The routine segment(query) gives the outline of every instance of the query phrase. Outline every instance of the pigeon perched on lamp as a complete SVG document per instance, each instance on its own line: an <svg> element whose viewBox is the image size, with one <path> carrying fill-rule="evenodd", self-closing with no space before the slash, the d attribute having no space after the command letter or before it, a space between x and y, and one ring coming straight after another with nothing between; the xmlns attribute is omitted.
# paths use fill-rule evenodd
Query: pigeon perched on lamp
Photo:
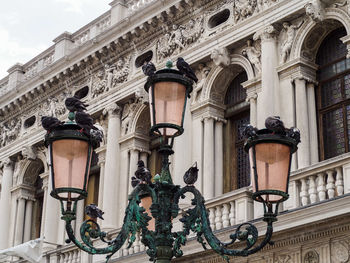
<svg viewBox="0 0 350 263"><path fill-rule="evenodd" d="M152 177L150 172L149 169L146 168L143 161L141 160L139 161L138 162L138 168L135 172L135 174L136 178L148 184L151 184L151 179Z"/></svg>
<svg viewBox="0 0 350 263"><path fill-rule="evenodd" d="M144 65L142 67L143 73L147 76L153 76L155 74L156 70L156 68L154 64L150 61L149 62L145 61Z"/></svg>
<svg viewBox="0 0 350 263"><path fill-rule="evenodd" d="M255 137L257 134L258 129L249 124L248 124L244 126L241 131L242 136L247 139L247 138L251 137Z"/></svg>
<svg viewBox="0 0 350 263"><path fill-rule="evenodd" d="M197 167L197 162L195 162L193 166L188 169L185 173L183 178L185 183L188 185L192 185L197 181L198 177L198 173L199 169Z"/></svg>
<svg viewBox="0 0 350 263"><path fill-rule="evenodd" d="M71 112L77 111L78 112L85 111L88 105L82 102L78 97L74 96L72 97L68 97L65 101L65 105L67 109Z"/></svg>
<svg viewBox="0 0 350 263"><path fill-rule="evenodd" d="M272 117L268 117L265 122L265 127L269 130L273 132L274 134L278 134L285 135L286 133L286 129L283 122L281 120L279 116L270 116Z"/></svg>
<svg viewBox="0 0 350 263"><path fill-rule="evenodd" d="M195 82L197 83L198 81L198 79L195 74L193 70L187 62L181 57L180 56L177 60L177 61L176 65L178 69L182 74L191 79Z"/></svg>
<svg viewBox="0 0 350 263"><path fill-rule="evenodd" d="M93 219L99 218L103 220L105 219L101 216L103 216L104 212L100 209L94 204L91 204L85 207L85 213L90 217Z"/></svg>
<svg viewBox="0 0 350 263"><path fill-rule="evenodd" d="M42 116L41 120L42 124L42 126L45 130L50 131L58 127L59 126L64 124L65 123L59 120L55 117L49 116Z"/></svg>

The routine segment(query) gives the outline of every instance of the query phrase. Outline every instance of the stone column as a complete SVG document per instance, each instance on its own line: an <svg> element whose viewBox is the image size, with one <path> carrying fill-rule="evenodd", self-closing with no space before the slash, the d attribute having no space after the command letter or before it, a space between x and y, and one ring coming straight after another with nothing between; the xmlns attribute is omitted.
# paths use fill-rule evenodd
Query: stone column
<svg viewBox="0 0 350 263"><path fill-rule="evenodd" d="M301 137L301 142L298 146L297 159L298 165L298 169L305 167L310 165L310 154L309 150L310 144L309 138L308 113L307 115L308 109L307 101L306 84L306 80L298 78L294 80L295 84L296 104L297 105L296 110L296 128L300 129Z"/></svg>
<svg viewBox="0 0 350 263"><path fill-rule="evenodd" d="M27 241L31 240L31 233L32 221L32 217L33 203L34 201L30 199L27 199L26 203L25 212L25 218L24 229L24 233L23 242L27 242Z"/></svg>
<svg viewBox="0 0 350 263"><path fill-rule="evenodd" d="M223 169L223 123L226 121L222 119L217 119L215 123L215 174L214 172L215 180L214 182L215 186L215 196L217 196L222 195L223 191L223 176L224 178Z"/></svg>
<svg viewBox="0 0 350 263"><path fill-rule="evenodd" d="M122 227L121 226L123 222L125 209L127 205L128 186L129 180L129 160L128 149L123 149L122 148L120 156L121 155L120 159L121 163L120 168L120 177L119 184L117 189L118 197L119 195L118 202L118 215L119 221L118 227Z"/></svg>
<svg viewBox="0 0 350 263"><path fill-rule="evenodd" d="M255 127L258 125L257 118L257 94L255 94L251 97L246 99L249 101L250 105L250 124Z"/></svg>
<svg viewBox="0 0 350 263"><path fill-rule="evenodd" d="M103 192L102 190L104 185L104 181L105 165L105 152L100 152L99 155L99 160L98 164L100 168L99 186L98 201L98 207L103 208Z"/></svg>
<svg viewBox="0 0 350 263"><path fill-rule="evenodd" d="M76 215L75 226L75 234L78 239L80 239L80 228L84 220L85 210L84 212L85 207L84 204L84 200L80 200L79 202L78 200L77 207ZM87 205L89 205L88 203Z"/></svg>
<svg viewBox="0 0 350 263"><path fill-rule="evenodd" d="M16 221L15 240L15 245L18 245L22 243L23 241L24 220L25 218L25 201L26 201L23 197L19 197L17 201L17 216Z"/></svg>
<svg viewBox="0 0 350 263"><path fill-rule="evenodd" d="M130 149L130 156L129 171L128 175L129 173L128 179L129 177L127 188L128 188L128 192L129 194L132 192L133 188L131 185L131 177L134 176L135 173L137 169L137 164L139 160L139 150L136 148L132 148L134 149ZM147 165L147 163L144 164Z"/></svg>
<svg viewBox="0 0 350 263"><path fill-rule="evenodd" d="M317 117L316 107L315 90L315 84L313 83L308 83L307 86L307 93L308 115L309 127L310 149L310 164L314 164L318 162L319 161L318 142L318 138Z"/></svg>
<svg viewBox="0 0 350 263"><path fill-rule="evenodd" d="M2 216L0 216L0 225L2 229L2 232L0 236L0 250L3 249L7 248L9 245L9 237L10 221L11 207L10 202L11 204L11 194L10 190L12 186L13 169L13 165L12 161L8 158L3 163L3 169L2 188L0 200L0 209Z"/></svg>
<svg viewBox="0 0 350 263"><path fill-rule="evenodd" d="M58 239L58 228L60 217L60 206L59 201L55 199L50 196L50 192L52 191L52 177L47 174L42 174L43 180L43 187L45 191L44 196L45 194L44 201L44 205L43 209L44 215L43 215L41 236L44 236L46 241L53 243L57 243Z"/></svg>
<svg viewBox="0 0 350 263"><path fill-rule="evenodd" d="M204 147L203 170L203 195L205 199L209 199L214 197L215 190L214 175L215 171L214 154L215 149L214 148L214 119L211 117L204 117Z"/></svg>
<svg viewBox="0 0 350 263"><path fill-rule="evenodd" d="M140 160L142 160L145 164L145 165L147 168L148 158L149 153L145 151L142 151L140 154Z"/></svg>
<svg viewBox="0 0 350 263"><path fill-rule="evenodd" d="M117 219L118 203L116 193L116 188L119 184L119 167L120 157L119 159L120 151L119 145L120 129L120 107L115 103L113 103L104 110L104 114L108 113L108 124L107 139L106 158L104 180L104 185L100 187L103 191L103 210L105 213L104 215L103 228L107 229L111 229L116 228L117 224L118 224Z"/></svg>
<svg viewBox="0 0 350 263"><path fill-rule="evenodd" d="M198 117L193 119L192 126L192 162L197 161L198 169L199 169L198 174L198 179L195 185L198 190L203 193L203 168L202 170L203 164L203 150L204 138L203 140L204 133L204 129L202 119Z"/></svg>
<svg viewBox="0 0 350 263"><path fill-rule="evenodd" d="M258 128L263 128L265 120L268 116L272 116L279 115L279 78L276 69L278 65L278 58L276 32L275 28L271 24L262 31L258 33L254 36L255 39L260 38L261 40L261 54L262 74L261 80L262 84L261 91L259 94L258 103L257 118Z"/></svg>

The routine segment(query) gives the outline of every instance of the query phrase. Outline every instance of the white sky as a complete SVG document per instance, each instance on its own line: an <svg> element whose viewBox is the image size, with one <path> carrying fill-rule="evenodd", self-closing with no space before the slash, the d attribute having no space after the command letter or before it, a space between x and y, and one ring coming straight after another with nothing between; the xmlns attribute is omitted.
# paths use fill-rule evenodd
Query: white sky
<svg viewBox="0 0 350 263"><path fill-rule="evenodd" d="M52 40L65 31L73 33L111 8L108 4L113 0L1 0L0 7L0 79L6 76L9 68L18 62L24 64L53 44Z"/></svg>

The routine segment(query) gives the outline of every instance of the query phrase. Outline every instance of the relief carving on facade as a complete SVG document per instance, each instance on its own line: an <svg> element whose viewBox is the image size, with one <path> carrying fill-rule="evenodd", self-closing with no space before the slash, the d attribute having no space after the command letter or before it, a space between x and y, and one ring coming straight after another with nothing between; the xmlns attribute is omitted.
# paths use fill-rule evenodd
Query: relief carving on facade
<svg viewBox="0 0 350 263"><path fill-rule="evenodd" d="M247 47L245 47L242 51L242 55L246 56L253 67L256 75L260 74L261 72L261 45L259 45L258 41L247 40Z"/></svg>
<svg viewBox="0 0 350 263"><path fill-rule="evenodd" d="M283 25L283 28L281 32L282 41L281 42L281 62L282 64L286 62L289 57L293 42L295 38L296 34L296 32L301 26L304 22L304 20L302 20L302 21L295 25L292 24L288 22L283 22L282 27Z"/></svg>
<svg viewBox="0 0 350 263"><path fill-rule="evenodd" d="M116 64L112 66L113 69L112 82L112 87L114 88L119 84L127 81L130 72L130 68L129 63L130 59L124 58L120 58L116 63ZM111 70L112 70L112 69L108 69Z"/></svg>
<svg viewBox="0 0 350 263"><path fill-rule="evenodd" d="M198 40L201 36L204 31L203 23L204 19L203 15L196 18L190 19L186 24L180 25L172 24L171 28L165 27L164 30L164 35L158 40L156 45L157 51L157 59L158 61L168 57L174 54L178 54L185 48Z"/></svg>
<svg viewBox="0 0 350 263"><path fill-rule="evenodd" d="M215 65L223 67L225 67L229 65L231 60L227 48L223 47L221 48L217 48L213 49L213 50L211 54L211 58L215 64Z"/></svg>
<svg viewBox="0 0 350 263"><path fill-rule="evenodd" d="M332 7L337 8L346 7L346 10L349 15L350 13L350 1L348 0L344 0L346 1L338 1L332 5Z"/></svg>
<svg viewBox="0 0 350 263"><path fill-rule="evenodd" d="M248 1L246 0L235 0L234 5L234 12L235 20L234 18L235 23L236 23L249 17L252 16L257 9L258 0L252 0Z"/></svg>
<svg viewBox="0 0 350 263"><path fill-rule="evenodd" d="M198 66L198 70L196 73L197 77L198 75L199 80L195 86L194 89L192 97L192 104L194 104L201 101L203 98L205 83L209 74L211 70L211 67L207 66L207 64L205 63L200 63Z"/></svg>
<svg viewBox="0 0 350 263"><path fill-rule="evenodd" d="M344 241L342 242L336 242L331 245L331 255L332 263L344 263L349 262L350 257L349 252L349 245Z"/></svg>
<svg viewBox="0 0 350 263"><path fill-rule="evenodd" d="M313 0L311 1L305 5L305 11L306 15L310 17L313 21L318 22L320 22L324 20L324 8L320 0Z"/></svg>
<svg viewBox="0 0 350 263"><path fill-rule="evenodd" d="M318 253L314 250L310 250L312 251L308 251L304 256L303 262L306 263L319 263L319 257Z"/></svg>
<svg viewBox="0 0 350 263"><path fill-rule="evenodd" d="M17 138L21 131L22 121L16 117L11 120L6 122L0 123L0 147L3 147L9 143L17 139Z"/></svg>
<svg viewBox="0 0 350 263"><path fill-rule="evenodd" d="M134 99L130 99L123 107L121 121L121 134L122 136L125 135L130 132L130 130L133 118L136 111L134 110L136 109L138 105L138 101Z"/></svg>
<svg viewBox="0 0 350 263"><path fill-rule="evenodd" d="M96 75L92 76L91 93L92 98L98 97L101 94L108 91L107 74L102 70L100 70Z"/></svg>

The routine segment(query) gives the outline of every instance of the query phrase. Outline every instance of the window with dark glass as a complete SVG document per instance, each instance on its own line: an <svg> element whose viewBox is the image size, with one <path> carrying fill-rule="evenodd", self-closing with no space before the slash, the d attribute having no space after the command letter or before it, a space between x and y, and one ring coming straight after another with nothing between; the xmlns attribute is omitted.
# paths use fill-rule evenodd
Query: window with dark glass
<svg viewBox="0 0 350 263"><path fill-rule="evenodd" d="M225 115L227 121L224 132L224 192L227 192L247 186L250 184L249 163L248 155L244 151L243 147L244 143L244 139L241 135L241 131L242 127L250 122L250 118L249 105L246 101L246 92L241 84L247 80L247 73L243 71L237 75L230 84L225 97L226 110Z"/></svg>
<svg viewBox="0 0 350 263"><path fill-rule="evenodd" d="M347 34L344 28L339 28L328 35L320 46L317 56L316 62L319 66L317 78L319 82L317 89L317 105L319 129L320 153L322 160L334 157L344 153L349 152L350 122L350 59L346 59L347 51L346 45L339 39Z"/></svg>

